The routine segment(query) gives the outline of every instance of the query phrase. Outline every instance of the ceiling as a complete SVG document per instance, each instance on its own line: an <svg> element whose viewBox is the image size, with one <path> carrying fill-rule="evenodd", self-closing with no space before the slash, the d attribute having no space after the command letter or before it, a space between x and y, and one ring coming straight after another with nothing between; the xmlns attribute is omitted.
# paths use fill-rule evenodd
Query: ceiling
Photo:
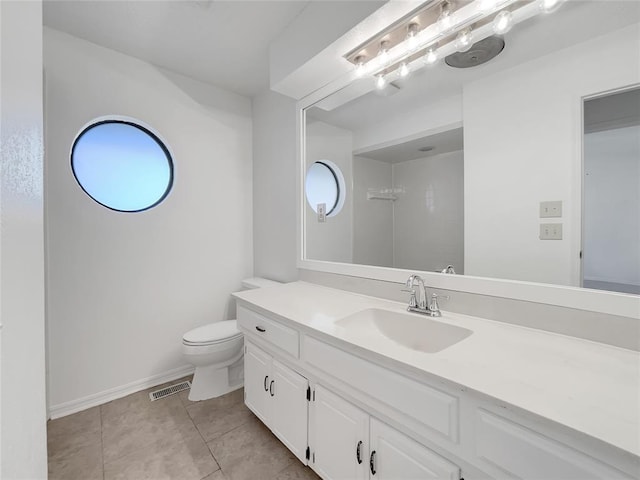
<svg viewBox="0 0 640 480"><path fill-rule="evenodd" d="M451 152L463 150L463 128L459 127L434 134L420 137L404 142L384 147L366 151L362 150L354 153L360 156L379 161L393 164Z"/></svg>
<svg viewBox="0 0 640 480"><path fill-rule="evenodd" d="M44 25L167 69L245 96L251 96L269 87L269 45L289 23L293 21L308 4L308 0L285 1L181 0L168 1L156 0L44 0Z"/></svg>

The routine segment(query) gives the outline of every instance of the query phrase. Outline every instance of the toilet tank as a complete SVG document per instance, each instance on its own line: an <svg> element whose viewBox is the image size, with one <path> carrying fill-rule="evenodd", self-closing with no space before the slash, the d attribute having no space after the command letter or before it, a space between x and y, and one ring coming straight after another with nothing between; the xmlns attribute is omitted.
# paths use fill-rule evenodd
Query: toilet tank
<svg viewBox="0 0 640 480"><path fill-rule="evenodd" d="M247 290L267 287L272 286L279 285L282 283L271 280L259 277L255 277L251 278L242 280L241 284L242 286L242 290Z"/></svg>

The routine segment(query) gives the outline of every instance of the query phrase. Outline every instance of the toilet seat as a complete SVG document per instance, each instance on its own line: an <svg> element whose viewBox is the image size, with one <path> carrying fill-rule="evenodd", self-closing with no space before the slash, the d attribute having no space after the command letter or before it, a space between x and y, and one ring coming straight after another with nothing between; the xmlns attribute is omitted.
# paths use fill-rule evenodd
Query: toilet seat
<svg viewBox="0 0 640 480"><path fill-rule="evenodd" d="M213 345L227 342L242 337L243 334L237 329L237 320L227 320L206 325L194 329L184 334L183 339L183 344L190 346L202 346Z"/></svg>

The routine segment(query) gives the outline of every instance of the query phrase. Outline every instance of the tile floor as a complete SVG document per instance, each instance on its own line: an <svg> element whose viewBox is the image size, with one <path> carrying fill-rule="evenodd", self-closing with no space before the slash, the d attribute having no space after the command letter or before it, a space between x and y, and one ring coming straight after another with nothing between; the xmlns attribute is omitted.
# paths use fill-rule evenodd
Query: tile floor
<svg viewBox="0 0 640 480"><path fill-rule="evenodd" d="M170 479L187 480L311 480L319 478L299 461L276 438L243 404L243 389L215 399L199 402L189 402L187 391L153 402L149 400L148 393L163 386L158 386L48 423L49 479L54 480Z"/></svg>

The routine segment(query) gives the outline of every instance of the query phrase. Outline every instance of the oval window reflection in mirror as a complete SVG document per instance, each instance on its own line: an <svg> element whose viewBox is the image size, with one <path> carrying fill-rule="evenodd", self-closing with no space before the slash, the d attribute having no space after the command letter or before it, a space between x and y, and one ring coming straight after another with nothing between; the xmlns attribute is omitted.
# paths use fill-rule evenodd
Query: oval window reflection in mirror
<svg viewBox="0 0 640 480"><path fill-rule="evenodd" d="M73 145L71 155L71 164L73 173L78 183L87 195L100 204L110 209L122 212L140 212L156 206L169 194L173 181L173 165L170 153L164 143L149 129L131 121L110 119L95 121L80 132Z"/></svg>
<svg viewBox="0 0 640 480"><path fill-rule="evenodd" d="M345 189L344 182L344 178L341 171L334 163L327 160L321 160L313 163L307 171L305 182L305 192L307 201L314 212L317 213L318 204L324 203L326 207L327 216L333 216L340 212L344 203L344 195Z"/></svg>

